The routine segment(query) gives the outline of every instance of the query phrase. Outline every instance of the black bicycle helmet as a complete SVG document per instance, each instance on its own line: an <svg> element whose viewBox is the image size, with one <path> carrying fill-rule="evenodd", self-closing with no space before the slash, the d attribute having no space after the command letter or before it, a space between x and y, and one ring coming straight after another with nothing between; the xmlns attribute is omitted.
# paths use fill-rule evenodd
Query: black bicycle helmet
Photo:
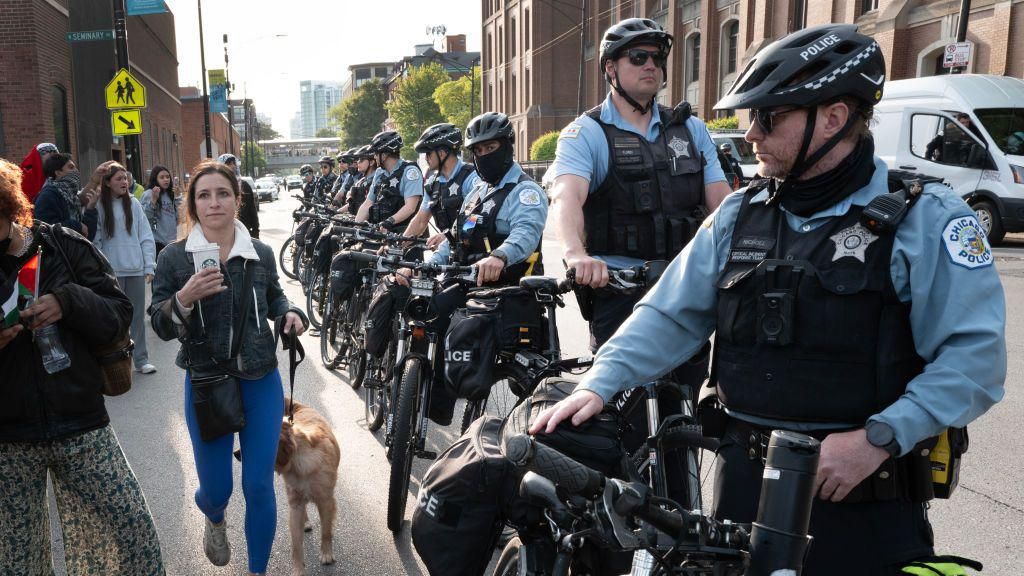
<svg viewBox="0 0 1024 576"><path fill-rule="evenodd" d="M355 160L368 159L373 159L373 153L371 145L367 144L356 148L353 155Z"/></svg>
<svg viewBox="0 0 1024 576"><path fill-rule="evenodd" d="M727 142L726 143L722 143L719 147L722 151L728 152L732 150L732 144Z"/></svg>
<svg viewBox="0 0 1024 576"><path fill-rule="evenodd" d="M330 156L322 156L319 160L319 165L327 164L333 169L335 165L335 159Z"/></svg>
<svg viewBox="0 0 1024 576"><path fill-rule="evenodd" d="M499 139L506 139L511 143L515 142L514 131L507 115L499 112L486 112L471 120L466 129L465 145L467 148L481 142Z"/></svg>
<svg viewBox="0 0 1024 576"><path fill-rule="evenodd" d="M855 24L826 24L798 31L774 42L756 54L726 94L715 104L714 109L736 109L767 108L781 106L811 106L827 102L842 96L852 96L869 105L875 105L882 97L885 78L885 62L879 46L872 37L858 33Z"/></svg>
<svg viewBox="0 0 1024 576"><path fill-rule="evenodd" d="M384 131L375 135L372 139L370 145L373 153L386 153L398 155L403 145L403 141L401 135L395 131Z"/></svg>
<svg viewBox="0 0 1024 576"><path fill-rule="evenodd" d="M427 128L413 146L417 153L423 153L440 148L446 148L456 152L462 145L462 133L457 127L450 123L439 123Z"/></svg>
<svg viewBox="0 0 1024 576"><path fill-rule="evenodd" d="M642 44L653 44L662 48L667 55L671 50L673 39L672 35L665 31L663 27L653 20L644 18L628 18L613 25L605 31L600 48L600 66L603 71L606 60L619 58L621 51L631 45Z"/></svg>
<svg viewBox="0 0 1024 576"><path fill-rule="evenodd" d="M305 164L300 167L299 172L300 175L303 175L314 172L312 166L308 164Z"/></svg>

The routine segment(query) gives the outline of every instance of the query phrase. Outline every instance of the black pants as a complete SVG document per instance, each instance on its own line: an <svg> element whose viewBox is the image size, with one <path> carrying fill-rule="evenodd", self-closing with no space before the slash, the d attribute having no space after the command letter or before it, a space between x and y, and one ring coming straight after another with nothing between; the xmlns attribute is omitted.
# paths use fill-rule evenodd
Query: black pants
<svg viewBox="0 0 1024 576"><path fill-rule="evenodd" d="M906 499L853 503L835 503L815 498L808 532L814 537L804 567L803 576L887 576L899 574L899 567L912 559L933 555L931 526L927 519L925 504L912 502ZM735 423L730 421L719 450L714 489L713 513L716 518L745 523L756 520L764 466L759 453L751 458L748 436L738 431Z"/></svg>

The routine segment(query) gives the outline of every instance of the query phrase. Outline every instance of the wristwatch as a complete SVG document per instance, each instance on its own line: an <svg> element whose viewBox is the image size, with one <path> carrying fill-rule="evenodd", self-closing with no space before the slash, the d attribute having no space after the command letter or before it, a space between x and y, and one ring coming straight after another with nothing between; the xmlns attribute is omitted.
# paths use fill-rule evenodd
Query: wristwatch
<svg viewBox="0 0 1024 576"><path fill-rule="evenodd" d="M891 426L884 422L876 420L868 421L865 427L868 442L874 446L884 449L887 452L894 458L899 456L901 450L899 445L895 438L894 430Z"/></svg>

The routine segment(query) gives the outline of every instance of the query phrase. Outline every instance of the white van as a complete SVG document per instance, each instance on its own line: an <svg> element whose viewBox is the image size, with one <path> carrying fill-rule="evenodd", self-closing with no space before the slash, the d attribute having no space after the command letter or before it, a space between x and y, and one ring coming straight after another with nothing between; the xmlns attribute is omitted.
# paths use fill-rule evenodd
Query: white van
<svg viewBox="0 0 1024 576"><path fill-rule="evenodd" d="M1001 76L968 74L938 76L886 82L883 99L875 106L876 125L873 129L876 152L890 167L942 178L973 207L992 244L1000 243L1006 232L1024 231L1024 80Z"/></svg>

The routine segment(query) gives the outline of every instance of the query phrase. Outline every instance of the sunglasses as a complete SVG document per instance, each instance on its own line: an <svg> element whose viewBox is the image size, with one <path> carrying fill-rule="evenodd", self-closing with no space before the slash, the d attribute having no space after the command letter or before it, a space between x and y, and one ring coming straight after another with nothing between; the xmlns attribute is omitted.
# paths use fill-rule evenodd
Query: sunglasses
<svg viewBox="0 0 1024 576"><path fill-rule="evenodd" d="M750 123L757 123L762 132L769 135L773 130L776 117L781 116L800 109L802 107L792 107L781 109L749 109L749 119Z"/></svg>
<svg viewBox="0 0 1024 576"><path fill-rule="evenodd" d="M630 63L636 66L641 66L645 65L649 57L653 59L654 64L659 67L664 67L667 59L667 54L661 51L650 51L638 48L632 48L627 50L627 54Z"/></svg>

